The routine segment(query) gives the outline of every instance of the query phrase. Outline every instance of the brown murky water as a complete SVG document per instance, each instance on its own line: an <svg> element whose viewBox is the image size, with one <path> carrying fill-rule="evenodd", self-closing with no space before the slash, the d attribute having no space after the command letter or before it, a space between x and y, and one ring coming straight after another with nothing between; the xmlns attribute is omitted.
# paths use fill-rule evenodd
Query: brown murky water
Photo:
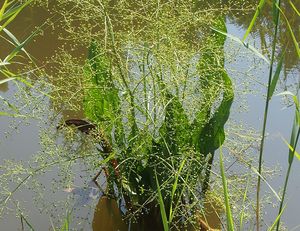
<svg viewBox="0 0 300 231"><path fill-rule="evenodd" d="M21 126L19 129L20 133L6 138L4 131L9 130L8 125L11 121L11 118L1 117L0 120L1 156L1 160L13 158L25 160L40 149L39 142L39 126L33 121L27 126ZM42 36L37 36L26 48L34 59L38 66L51 69L51 63L48 62L49 58L54 55L57 49L64 46L71 50L77 57L83 61L86 55L84 48L77 47L64 41L59 39L58 35L63 32L63 28L56 28L55 30L50 26L46 26ZM293 113L290 111L280 112L282 106L280 100L274 100L273 106L274 114L271 118L270 123L269 133L273 134L267 143L267 152L273 154L267 158L266 163L272 166L278 162L282 164L282 169L286 168L287 160L286 156L280 153L286 153L286 146L279 144L279 138L276 134L281 133L284 137L288 137L291 126L290 118ZM128 226L122 218L122 214L116 201L103 196L99 200L93 211L90 215L93 231L108 230L128 230ZM42 8L38 7L31 8L28 6L8 28L20 40L26 38L36 26L43 24L47 18L52 17L55 21L55 17ZM299 205L297 195L300 190L300 185L297 177L300 173L300 164L296 162L293 170L293 174L290 180L289 197L288 205L283 218L289 228L291 228L299 224L297 214ZM249 100L250 106L250 112L246 115L237 116L237 119L243 120L258 128L262 125L257 115L262 115L263 102L262 99L252 98ZM299 74L299 65L290 38L284 37L284 33L282 33L281 44L288 43L287 54L285 61L285 73L288 77L290 69ZM250 21L252 14L236 17L228 16L228 32L240 36L248 25ZM215 208L214 204L206 204L206 211L208 224L215 229L221 229L220 216L221 212L220 208ZM13 216L7 216L4 222L0 222L0 230L20 230L20 223ZM264 30L264 26L255 27L256 39L260 44L263 47L272 32ZM0 85L1 96L9 97L16 87L10 82ZM50 226L49 219L46 217L31 221L39 228L36 230L48 230ZM81 110L73 111L67 110L62 112L64 118L82 118L83 114ZM0 43L0 58L4 58L12 48L8 43ZM292 27L299 30L294 33L300 36L299 29L300 17L296 18L291 21ZM145 227L149 227L149 230L155 230L151 226L151 219L155 219L150 217L141 222ZM279 177L272 182L277 190L282 184L283 179ZM28 206L32 216L41 217L33 206ZM30 192L24 192L18 196L26 198L30 201ZM246 65L238 61L230 66L235 66ZM276 215L271 213L267 219L272 221ZM23 68L23 64L11 67L15 69ZM295 1L295 5L300 6L300 1ZM292 15L292 10L288 8L289 15ZM21 57L18 61L25 62Z"/></svg>

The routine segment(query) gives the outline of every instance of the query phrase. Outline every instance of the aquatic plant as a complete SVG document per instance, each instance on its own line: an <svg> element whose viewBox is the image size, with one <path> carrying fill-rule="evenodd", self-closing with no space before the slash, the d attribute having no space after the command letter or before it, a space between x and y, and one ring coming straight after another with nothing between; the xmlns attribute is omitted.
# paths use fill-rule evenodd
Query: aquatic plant
<svg viewBox="0 0 300 231"><path fill-rule="evenodd" d="M184 107L191 98L187 95L186 86L179 86L176 90L167 85L170 70L168 66L162 66L158 59L150 48L144 48L139 55L148 59L143 59L134 64L128 72L137 67L143 67L143 72L132 77L137 85L125 79L123 75L125 71L119 70L120 80L111 72L116 64L118 70L120 63L114 63L100 45L94 39L89 50L88 63L85 74L87 79L85 88L84 111L87 118L101 128L102 135L106 136L112 147L111 151L119 166L110 166L110 170L117 167L122 177L113 176L108 179L118 185L118 190L124 193L132 206L138 208L137 205L146 206L153 198L157 191L164 198L164 202L160 199L160 206L167 215L169 226L175 217L182 216L182 211L178 211L178 207L183 203L188 206L204 197L209 185L210 170L215 150L219 148L225 139L224 126L229 116L230 109L233 99L233 90L231 81L224 68L224 48L225 36L212 31L207 36L207 47L202 52L196 68L197 72L196 84L201 90L199 97L199 105L195 106L195 118L189 118ZM213 27L225 31L226 27L222 18L216 18ZM141 103L137 101L144 96L145 102ZM134 47L126 49L129 54ZM102 150L104 159L108 154ZM194 192L202 188L200 194ZM114 184L110 182L111 192ZM184 202L183 195L189 199ZM141 119L147 122L141 125ZM129 113L123 110L129 108ZM153 67L160 68L159 72ZM182 72L189 72L187 68ZM164 228L168 227L164 221ZM160 108L159 114L155 111ZM186 78L184 82L190 82ZM181 96L178 94L181 89Z"/></svg>
<svg viewBox="0 0 300 231"><path fill-rule="evenodd" d="M54 113L52 125L55 134L42 134L43 151L27 166L21 164L12 168L13 163L2 169L4 173L1 183L4 187L1 205L3 209L10 202L15 202L13 195L24 186L29 187L31 183L42 189L44 185L36 178L52 168L59 168L54 190L69 187L71 191L76 178L74 168L79 165L85 165L86 181L95 180L104 168L107 183L101 192L112 198L116 198L120 205L125 199L127 211L124 218L130 222L140 218L141 214L152 212L161 216L157 222L166 230L183 227L187 224L198 228L197 217L202 212L204 199L212 194L210 190L211 169L216 151L224 144L225 136L224 127L228 120L234 94L232 81L225 69L224 42L227 34L223 16L210 13L215 9L205 8L205 1L178 1L174 2L138 1L114 2L110 1L68 0L59 0L58 10L64 17L64 26L69 33L67 38L88 47L88 57L84 60L75 59L70 54L62 50L51 60L58 72L47 76L53 90L50 94L56 98L51 101ZM222 176L228 230L234 230L234 216L230 202L240 201L236 197L241 196L243 203L247 202L251 181L242 182L248 186L245 192L239 188L239 196L235 195L232 190L233 186L227 184L230 179L226 178L223 163L223 154L221 151L221 178L215 177L212 184L219 184ZM284 56L282 55L269 85L267 101L271 99L277 84ZM240 144L236 159L253 171L246 178L254 174L260 179L266 180L263 171L254 169L251 163L244 161ZM76 110L80 114L82 108L85 118L77 117L71 120L65 111ZM267 59L250 45L231 36L261 58ZM63 219L62 229L69 229L71 221L68 208L67 217ZM6 181L13 175L22 176L11 179L16 185L11 192ZM248 217L244 209L240 217L240 231L244 226L244 222ZM279 224L283 206L284 192L279 214L271 228ZM21 210L20 215L22 221L32 226ZM290 158L295 155L295 151L290 151ZM51 211L45 204L45 210ZM77 129L84 133L76 133Z"/></svg>

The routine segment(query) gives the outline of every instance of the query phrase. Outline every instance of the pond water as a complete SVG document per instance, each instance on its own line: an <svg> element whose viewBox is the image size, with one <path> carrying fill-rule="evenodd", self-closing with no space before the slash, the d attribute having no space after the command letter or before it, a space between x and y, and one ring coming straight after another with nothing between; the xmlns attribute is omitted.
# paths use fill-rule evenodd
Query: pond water
<svg viewBox="0 0 300 231"><path fill-rule="evenodd" d="M238 96L247 86L247 92L255 92L241 96L243 101L235 101L231 114L231 123L244 124L246 128L250 127L257 131L261 130L264 105L265 88L268 72L268 66L260 61L245 48L227 38L226 45L226 68L229 75L233 78ZM5 159L12 159L18 162L25 162L41 150L41 132L46 129L51 132L55 133L58 120L52 117L75 118L83 118L83 113L79 106L79 110L69 110L63 111L58 115L50 110L43 120L31 119L27 120L4 117L0 118L0 136L1 166ZM90 183L85 189L82 185L87 184L82 176L85 168L78 165L78 176L75 181L78 186L76 190L72 188L55 192L45 192L43 199L48 202L63 200L73 194L82 201L74 200L77 204L76 212L72 219L79 219L79 223L82 230L110 230L112 224L116 227L111 230L124 229L125 225L121 219L121 214L115 201L103 197L99 200L101 193L97 192L93 194L94 186ZM280 173L267 180L278 193L282 187L286 170L288 165L287 158L288 150L281 137L289 140L294 111L293 107L286 107L286 103L283 102L282 97L277 96L271 101L270 110L270 115L267 128L268 136L266 143L264 165L272 170L281 169ZM49 25L44 31L43 36L38 36L25 48L36 60L37 65L53 73L53 66L48 57L54 56L61 47L68 49L83 63L87 52L84 48L77 47L60 39L58 35L63 32L64 27L54 29ZM298 216L299 208L298 195L300 191L300 182L298 178L300 174L300 162L295 159L289 183L287 197L287 206L282 218L288 230L300 230L297 226L300 225ZM40 202L33 199L32 191L28 189L22 189L13 196L24 202L21 206L26 209L29 221L36 230L50 230L53 213L42 206L35 206ZM29 34L35 27L40 25L52 15L41 7L28 7L19 15L9 28L20 41ZM284 71L278 92L285 90L288 85L297 88L299 83L300 69L292 44L289 38L282 36L280 43L284 44L289 43L287 55L284 61ZM251 19L252 13L242 15L229 15L226 22L228 33L240 38L242 37ZM261 26L257 26L250 40L256 47L265 49L264 55L268 56L269 47L264 47L265 42L270 40L270 36L273 32L266 28L270 23L261 24ZM14 213L7 213L0 222L0 230L21 230L21 221L19 217L16 218ZM18 89L14 83L10 82L0 85L1 96L14 102L13 98ZM264 221L268 226L275 219L277 212L270 203L263 210ZM56 173L55 169L41 177L45 185L50 184L53 177ZM262 195L270 194L270 201L276 201L269 188L263 183ZM45 108L52 108L51 100L44 98L39 102ZM64 204L59 204L57 210L61 217L52 219L64 219ZM1 56L6 53L12 48L8 45L0 44ZM295 17L293 21L299 40L299 29L300 19ZM227 164L230 172L235 166L230 164L236 160L233 156ZM218 173L218 164L212 169ZM294 1L296 6L300 6L300 1ZM252 72L250 78L244 74ZM220 227L218 223L211 226ZM19 64L15 69L22 68ZM249 85L244 84L245 78ZM265 20L269 20L266 15L264 15ZM47 121L49 117L54 120ZM240 108L246 106L246 110Z"/></svg>

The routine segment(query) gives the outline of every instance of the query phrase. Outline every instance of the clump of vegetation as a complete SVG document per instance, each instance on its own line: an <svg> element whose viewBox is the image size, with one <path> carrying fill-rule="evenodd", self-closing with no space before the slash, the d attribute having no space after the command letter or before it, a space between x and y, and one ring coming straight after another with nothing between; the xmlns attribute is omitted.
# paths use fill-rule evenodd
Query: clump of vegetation
<svg viewBox="0 0 300 231"><path fill-rule="evenodd" d="M263 174L261 160L258 171L252 167L252 162L245 159L242 154L249 151L251 144L237 143L232 139L227 142L228 151L236 155L236 159L246 166L251 168L254 173L230 179L237 182L234 186L227 185L222 152L220 156L220 170L222 180L210 183L212 166L216 151L225 143L225 125L228 120L234 97L234 89L232 80L225 69L225 58L224 45L227 34L224 15L232 10L221 4L207 6L207 1L177 1L173 2L147 1L118 1L58 0L55 11L63 16L62 22L67 32L67 39L87 48L87 58L82 60L74 58L70 53L62 50L52 59L55 71L48 73L47 80L50 84L39 90L42 95L50 97L53 111L51 115L52 133L47 132L41 135L42 150L29 165L21 163L14 167L14 162L8 162L0 168L4 173L0 182L3 187L1 194L1 207L3 211L10 202L17 208L21 221L32 227L13 196L21 187L25 186L30 189L34 186L38 202L44 204L41 209L53 215L59 201L48 206L42 192L46 183L39 177L43 173L47 174L51 168L57 168L59 173L52 186L53 190L63 188L67 191L74 192L73 186L77 180L78 168L83 168L85 173L85 183L93 179L96 185L101 192L118 201L120 206L125 203L125 220L129 222L135 220L140 221L144 214L153 214L153 219L159 227L165 230L174 229L200 229L199 214L203 212L203 204L215 196L219 202L218 193L208 191L212 186L216 189L224 189L225 204L223 208L227 217L227 230L234 230L235 225L230 203L241 202L246 203L249 188L252 182L249 176L259 176L259 182ZM277 69L272 81L272 68L274 60L276 40L273 47L267 103L274 92L281 68L282 60L278 64ZM298 139L294 125L285 191L290 170ZM64 225L65 230L69 227L71 213L76 209L67 201L68 210ZM102 168L104 168L106 182L104 187L96 182ZM243 210L239 217L241 230L249 213ZM2 83L13 80L16 76L11 76L7 69L0 69L9 76ZM284 194L278 216L272 228L279 222L283 206ZM257 142L258 137L251 136L237 139L250 139L248 143ZM68 111L75 111L80 117L69 119ZM241 41L239 42L262 58L254 48ZM218 6L224 10L223 14L216 15L213 9ZM256 223L259 228L260 203L258 201ZM15 52L19 52L31 38L18 45ZM256 20L257 14L250 24L246 37ZM63 126L63 124L76 125L77 130ZM228 130L233 132L231 138L236 139L233 126ZM28 81L22 80L25 85L32 86ZM19 5L20 9L31 1ZM275 15L279 17L279 5ZM298 102L294 96L297 109L298 114ZM263 153L263 139L260 153ZM86 134L77 133L78 129ZM259 196L259 184L257 190ZM245 184L247 189L243 190Z"/></svg>
<svg viewBox="0 0 300 231"><path fill-rule="evenodd" d="M197 61L190 60L190 65L183 66L170 55L167 60L161 60L156 54L164 51L171 52L173 47L163 42L163 50L146 40L149 44L141 49L136 49L140 44L133 44L120 54L116 52L115 44L112 44L113 55L101 45L101 41L94 40L90 46L87 70L84 74L88 80L85 88L84 111L88 119L99 126L102 130L101 136L105 136L112 146L112 152L115 159L120 163L117 167L121 175L111 179L126 196L127 202L137 209L146 209L148 204L155 202L156 194L158 189L164 201L159 204L167 215L168 225L173 225L172 220L200 209L197 202L202 200L208 187L210 170L215 150L225 141L224 126L229 116L230 108L233 98L233 90L231 81L224 68L224 47L225 36L212 31L205 35L206 45ZM226 27L222 18L212 18L212 27L225 31ZM106 31L110 31L107 36L113 40L116 35L113 30L109 16L104 12L108 25ZM181 49L172 51L174 56L180 54ZM196 86L187 86L192 78ZM196 76L190 76L189 71L195 72ZM191 93L190 87L195 88ZM159 47L161 41L157 41Z"/></svg>

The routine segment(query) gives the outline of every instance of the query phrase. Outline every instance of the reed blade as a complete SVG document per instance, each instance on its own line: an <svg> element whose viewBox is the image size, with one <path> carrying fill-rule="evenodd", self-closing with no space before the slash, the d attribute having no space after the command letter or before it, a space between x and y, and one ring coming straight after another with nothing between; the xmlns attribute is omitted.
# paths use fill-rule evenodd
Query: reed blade
<svg viewBox="0 0 300 231"><path fill-rule="evenodd" d="M242 41L244 42L248 36L252 29L257 19L257 18L261 12L262 8L264 7L265 1L266 0L260 0L259 4L258 5L255 13L246 31L246 32L243 37Z"/></svg>

